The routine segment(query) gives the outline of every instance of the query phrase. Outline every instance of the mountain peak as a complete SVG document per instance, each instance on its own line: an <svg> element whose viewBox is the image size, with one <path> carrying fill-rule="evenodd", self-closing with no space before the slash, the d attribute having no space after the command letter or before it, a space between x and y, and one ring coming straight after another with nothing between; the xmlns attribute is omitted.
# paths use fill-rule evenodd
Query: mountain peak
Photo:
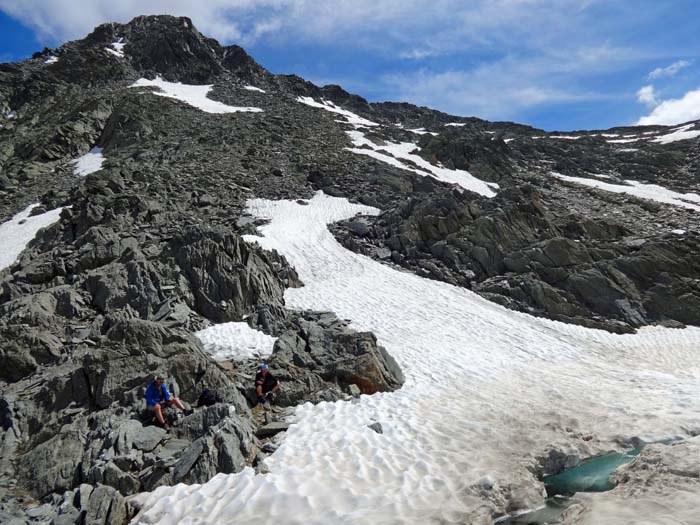
<svg viewBox="0 0 700 525"><path fill-rule="evenodd" d="M83 39L68 42L55 51L47 48L31 57L57 64L51 71L55 77L73 84L83 84L104 83L115 80L159 76L169 81L197 84L214 83L217 77L228 72L248 81L267 75L267 71L258 64L239 45L221 46L219 42L200 33L188 17L177 17L166 15L139 16L124 24L111 22L99 25Z"/></svg>

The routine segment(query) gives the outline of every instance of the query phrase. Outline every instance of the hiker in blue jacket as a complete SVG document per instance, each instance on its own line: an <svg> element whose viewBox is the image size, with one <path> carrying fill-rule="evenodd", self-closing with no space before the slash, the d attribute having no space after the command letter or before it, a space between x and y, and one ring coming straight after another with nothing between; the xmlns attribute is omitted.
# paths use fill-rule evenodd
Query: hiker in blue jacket
<svg viewBox="0 0 700 525"><path fill-rule="evenodd" d="M187 411L183 404L178 398L171 396L164 382L164 378L158 374L155 379L146 387L145 396L148 411L154 411L157 422L165 428L169 428L169 424L165 419L163 413L163 408L173 405L183 412Z"/></svg>

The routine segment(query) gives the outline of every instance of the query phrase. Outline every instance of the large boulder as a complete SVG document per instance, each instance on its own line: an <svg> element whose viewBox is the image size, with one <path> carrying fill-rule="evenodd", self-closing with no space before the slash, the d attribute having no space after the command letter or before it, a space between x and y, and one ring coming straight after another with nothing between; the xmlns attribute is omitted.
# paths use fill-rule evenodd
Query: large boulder
<svg viewBox="0 0 700 525"><path fill-rule="evenodd" d="M279 404L292 405L304 400L332 400L340 397L353 386L361 393L370 394L395 390L403 384L404 378L398 365L385 349L377 344L376 338L371 332L357 332L348 328L346 323L330 313L303 312L292 323L292 328L281 335L276 342L269 363L275 376L279 378L284 385L279 394Z"/></svg>

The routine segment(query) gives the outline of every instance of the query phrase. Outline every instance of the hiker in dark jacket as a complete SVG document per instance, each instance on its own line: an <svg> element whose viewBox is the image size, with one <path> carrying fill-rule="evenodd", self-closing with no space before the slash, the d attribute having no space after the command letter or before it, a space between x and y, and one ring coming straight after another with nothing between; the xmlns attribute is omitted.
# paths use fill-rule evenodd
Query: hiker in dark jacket
<svg viewBox="0 0 700 525"><path fill-rule="evenodd" d="M268 364L261 364L255 378L255 389L257 396L258 403L266 403L266 397L269 397L280 388L280 382L270 373Z"/></svg>
<svg viewBox="0 0 700 525"><path fill-rule="evenodd" d="M173 405L183 412L187 411L182 402L177 398L172 396L169 392L164 382L164 378L158 374L155 379L146 387L145 397L148 411L154 411L157 422L165 428L169 428L169 424L165 419L163 413L163 408Z"/></svg>

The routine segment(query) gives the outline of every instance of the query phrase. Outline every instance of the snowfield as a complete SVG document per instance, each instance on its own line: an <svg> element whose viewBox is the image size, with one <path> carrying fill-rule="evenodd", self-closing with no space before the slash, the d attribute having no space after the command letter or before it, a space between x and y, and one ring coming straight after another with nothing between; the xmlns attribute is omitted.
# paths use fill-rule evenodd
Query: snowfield
<svg viewBox="0 0 700 525"><path fill-rule="evenodd" d="M152 93L161 96L175 99L186 103L208 113L215 113L219 114L241 112L262 112L262 109L255 107L240 107L230 106L206 97L213 87L212 85L191 85L179 83L168 82L159 77L151 81L144 78L139 79L129 87L155 87L160 90Z"/></svg>
<svg viewBox="0 0 700 525"><path fill-rule="evenodd" d="M640 198L690 209L700 211L700 195L693 193L678 193L661 186L652 184L646 184L631 180L626 180L627 185L612 184L592 179L568 176L555 172L550 173L558 179L600 189L606 191L614 193L622 193L634 196Z"/></svg>
<svg viewBox="0 0 700 525"><path fill-rule="evenodd" d="M102 153L103 149L95 146L86 154L73 161L74 167L74 173L78 176L84 177L101 169L105 159Z"/></svg>
<svg viewBox="0 0 700 525"><path fill-rule="evenodd" d="M265 461L269 473L256 475L251 468L234 475L219 474L204 485L164 487L138 497L143 506L134 523L185 524L362 524L491 523L494 503L507 496L515 508L541 504L541 490L526 466L550 444L570 442L572 432L589 433L604 441L637 436L650 440L700 429L700 359L700 329L645 328L635 335L618 335L528 316L498 306L465 289L402 272L344 249L328 231L327 224L359 214L376 214L378 210L319 193L304 206L292 201L251 200L247 211L271 222L260 228L261 237L247 237L270 249L277 249L295 267L306 286L286 291L285 300L291 308L329 310L351 320L353 328L372 331L403 368L407 383L397 392L364 396L355 401L301 405L279 449ZM377 434L366 426L379 421L385 433Z"/></svg>
<svg viewBox="0 0 700 525"><path fill-rule="evenodd" d="M388 142L382 145L378 145L366 138L361 131L346 131L355 148L345 148L354 153L371 157L404 170L411 171L422 176L431 176L441 181L451 184L456 184L466 189L488 197L495 197L498 184L485 182L475 177L465 170L449 169L432 164L413 152L419 147L413 143L394 143ZM409 161L409 165L401 161Z"/></svg>
<svg viewBox="0 0 700 525"><path fill-rule="evenodd" d="M31 240L35 237L38 231L42 228L49 226L57 221L63 208L58 208L39 215L29 216L33 209L40 205L37 203L30 205L7 221L0 225L0 244L3 248L0 251L0 270L4 269L12 265Z"/></svg>

